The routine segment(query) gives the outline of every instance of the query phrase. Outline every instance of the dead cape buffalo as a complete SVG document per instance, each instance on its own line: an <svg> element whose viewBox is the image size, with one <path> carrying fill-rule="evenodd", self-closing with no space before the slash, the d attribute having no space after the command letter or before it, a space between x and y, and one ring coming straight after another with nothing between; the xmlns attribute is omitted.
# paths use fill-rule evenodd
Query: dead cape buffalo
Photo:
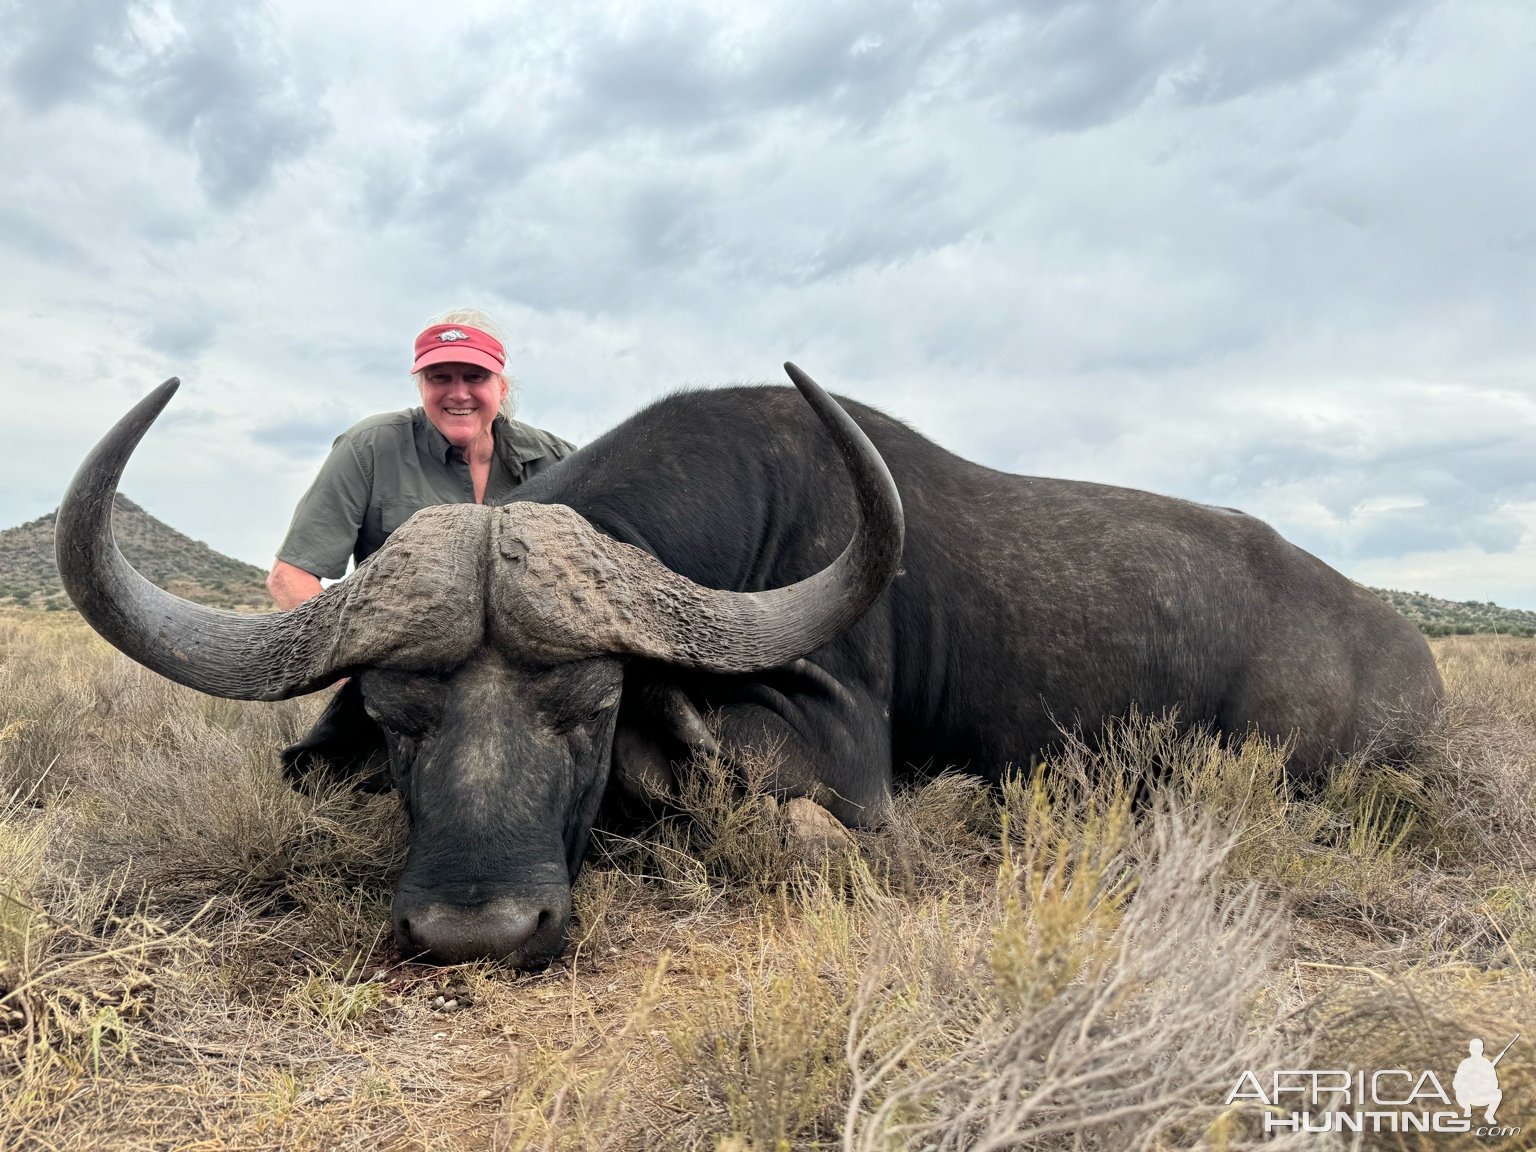
<svg viewBox="0 0 1536 1152"><path fill-rule="evenodd" d="M66 588L87 621L127 655L175 681L221 697L273 700L314 691L352 675L386 739L393 778L411 819L410 849L392 912L402 946L448 962L486 955L537 966L563 949L571 891L604 790L666 788L673 763L701 744L782 749L779 794L816 798L850 826L878 820L898 768L954 764L993 778L1051 744L1064 721L1090 728L1137 705L1231 732L1295 738L1292 768L1306 774L1371 737L1389 713L1432 706L1442 685L1424 639L1372 594L1246 515L1134 490L1000 473L955 457L887 415L850 401L842 407L790 364L797 389L753 387L679 393L653 404L529 484L506 506L447 505L420 511L348 579L291 611L245 616L195 606L151 586L121 557L110 534L111 500L126 459L178 386L169 380L125 416L82 463L57 517L57 556Z"/></svg>

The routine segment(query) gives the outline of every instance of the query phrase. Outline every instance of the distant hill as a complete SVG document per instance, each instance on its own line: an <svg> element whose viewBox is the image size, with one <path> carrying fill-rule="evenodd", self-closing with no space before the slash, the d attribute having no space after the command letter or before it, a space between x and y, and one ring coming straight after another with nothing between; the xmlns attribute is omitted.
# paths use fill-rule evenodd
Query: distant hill
<svg viewBox="0 0 1536 1152"><path fill-rule="evenodd" d="M120 493L114 498L113 533L125 557L152 583L187 599L212 606L269 610L274 606L265 586L265 572L255 566L230 558L170 528ZM59 580L54 557L55 512L0 532L0 602L60 610L71 607Z"/></svg>
<svg viewBox="0 0 1536 1152"><path fill-rule="evenodd" d="M1458 602L1438 598L1422 593L1372 588L1373 592L1404 615L1428 635L1491 633L1519 636L1536 636L1536 612L1501 607L1491 602L1466 601Z"/></svg>

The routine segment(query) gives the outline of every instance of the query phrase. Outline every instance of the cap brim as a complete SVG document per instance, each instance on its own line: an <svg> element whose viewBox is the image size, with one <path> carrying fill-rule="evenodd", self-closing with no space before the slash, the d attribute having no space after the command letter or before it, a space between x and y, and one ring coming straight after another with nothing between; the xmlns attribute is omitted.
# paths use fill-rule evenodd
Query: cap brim
<svg viewBox="0 0 1536 1152"><path fill-rule="evenodd" d="M463 363L481 367L497 375L504 374L505 365L489 353L460 345L452 345L432 349L418 357L411 368L412 373L418 372L428 366L444 363Z"/></svg>

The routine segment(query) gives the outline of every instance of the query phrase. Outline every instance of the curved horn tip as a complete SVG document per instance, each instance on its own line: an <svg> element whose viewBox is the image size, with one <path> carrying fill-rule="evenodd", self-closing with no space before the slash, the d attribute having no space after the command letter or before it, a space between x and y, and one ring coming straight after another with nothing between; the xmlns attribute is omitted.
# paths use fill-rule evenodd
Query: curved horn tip
<svg viewBox="0 0 1536 1152"><path fill-rule="evenodd" d="M166 406L178 390L181 382L178 377L172 376L156 387L143 397L123 419L120 424L131 425L147 418L147 422L152 422Z"/></svg>
<svg viewBox="0 0 1536 1152"><path fill-rule="evenodd" d="M782 364L784 369L792 381L798 385L803 381L808 381L814 383L808 375L793 362L787 361Z"/></svg>

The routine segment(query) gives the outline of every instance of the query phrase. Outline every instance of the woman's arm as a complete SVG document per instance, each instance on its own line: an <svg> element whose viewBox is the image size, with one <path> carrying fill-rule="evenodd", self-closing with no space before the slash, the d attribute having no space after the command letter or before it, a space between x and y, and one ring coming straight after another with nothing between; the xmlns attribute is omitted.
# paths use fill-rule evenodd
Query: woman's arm
<svg viewBox="0 0 1536 1152"><path fill-rule="evenodd" d="M285 610L292 608L322 592L321 580L316 575L277 558L267 579L267 587L278 607Z"/></svg>
<svg viewBox="0 0 1536 1152"><path fill-rule="evenodd" d="M336 579L345 574L348 559L355 549L371 495L371 477L346 433L339 437L312 484L298 504L267 581L267 587L279 607L286 610L321 593L321 577Z"/></svg>

